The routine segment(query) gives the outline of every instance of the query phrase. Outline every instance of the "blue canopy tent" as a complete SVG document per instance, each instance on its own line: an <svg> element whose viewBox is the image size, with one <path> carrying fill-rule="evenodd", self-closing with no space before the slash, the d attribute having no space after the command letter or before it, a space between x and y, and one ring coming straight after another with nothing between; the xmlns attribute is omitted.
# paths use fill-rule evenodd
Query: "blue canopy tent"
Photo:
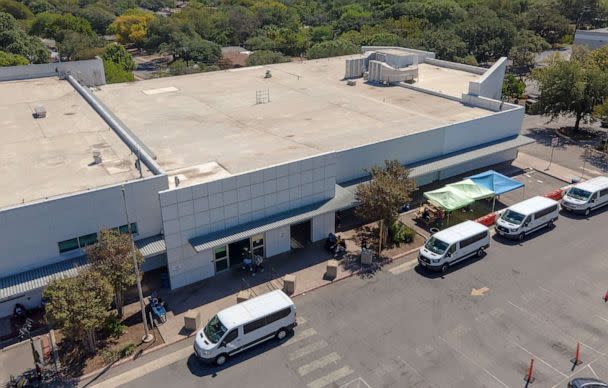
<svg viewBox="0 0 608 388"><path fill-rule="evenodd" d="M497 195L499 195L524 187L524 184L517 180L508 177L493 170L488 170L488 171L468 177L472 181L479 186L484 187L492 191ZM494 209L494 202L493 204L493 211Z"/></svg>

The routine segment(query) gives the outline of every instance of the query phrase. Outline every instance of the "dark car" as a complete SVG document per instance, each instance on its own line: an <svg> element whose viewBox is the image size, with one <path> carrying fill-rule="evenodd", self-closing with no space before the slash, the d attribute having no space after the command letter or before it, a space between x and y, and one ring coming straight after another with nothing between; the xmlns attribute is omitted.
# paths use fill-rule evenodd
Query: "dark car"
<svg viewBox="0 0 608 388"><path fill-rule="evenodd" d="M592 378L577 378L572 380L568 383L568 387L571 388L601 388L608 387L608 384L596 379Z"/></svg>

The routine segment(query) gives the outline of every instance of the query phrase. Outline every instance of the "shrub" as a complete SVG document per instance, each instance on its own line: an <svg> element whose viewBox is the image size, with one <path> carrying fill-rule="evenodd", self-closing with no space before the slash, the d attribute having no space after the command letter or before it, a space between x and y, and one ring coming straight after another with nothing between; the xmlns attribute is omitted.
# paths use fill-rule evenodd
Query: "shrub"
<svg viewBox="0 0 608 388"><path fill-rule="evenodd" d="M111 314L106 320L104 328L105 332L108 337L118 338L126 331L126 326L122 324L122 323L116 314Z"/></svg>
<svg viewBox="0 0 608 388"><path fill-rule="evenodd" d="M259 50L261 51L256 51L249 56L246 61L246 66L255 66L286 62L290 61L289 57L285 56L281 53L272 51L264 50Z"/></svg>
<svg viewBox="0 0 608 388"><path fill-rule="evenodd" d="M341 39L336 39L338 40L327 41L316 44L311 47L308 51L306 55L308 59L313 59L331 57L352 54L359 53L359 47L351 42Z"/></svg>
<svg viewBox="0 0 608 388"><path fill-rule="evenodd" d="M397 244L404 242L404 243L408 243L412 242L415 236L415 231L411 228L399 221L397 221L391 225L389 231L392 241Z"/></svg>

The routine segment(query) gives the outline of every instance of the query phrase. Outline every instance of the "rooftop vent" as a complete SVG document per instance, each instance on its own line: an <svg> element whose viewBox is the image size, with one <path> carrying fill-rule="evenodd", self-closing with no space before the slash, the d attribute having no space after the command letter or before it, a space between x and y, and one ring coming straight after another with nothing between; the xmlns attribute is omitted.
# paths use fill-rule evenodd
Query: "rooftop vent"
<svg viewBox="0 0 608 388"><path fill-rule="evenodd" d="M356 81L354 80L347 80L347 85L350 86L356 86Z"/></svg>
<svg viewBox="0 0 608 388"><path fill-rule="evenodd" d="M272 76L271 72L270 70L266 70L266 72L264 78L271 78Z"/></svg>
<svg viewBox="0 0 608 388"><path fill-rule="evenodd" d="M174 179L175 187L178 187L180 183L180 180L178 176L176 176L178 175L174 176Z"/></svg>
<svg viewBox="0 0 608 388"><path fill-rule="evenodd" d="M101 152L99 151L93 151L93 164L101 164L102 162Z"/></svg>
<svg viewBox="0 0 608 388"><path fill-rule="evenodd" d="M34 118L38 119L39 118L45 118L47 113L45 108L43 106L39 105L34 108L34 112L33 114Z"/></svg>

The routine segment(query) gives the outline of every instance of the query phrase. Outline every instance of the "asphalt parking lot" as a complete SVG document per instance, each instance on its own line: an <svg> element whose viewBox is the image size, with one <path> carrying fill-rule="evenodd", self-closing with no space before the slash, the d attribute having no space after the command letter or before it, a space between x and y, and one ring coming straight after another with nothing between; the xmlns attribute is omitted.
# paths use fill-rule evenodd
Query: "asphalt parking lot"
<svg viewBox="0 0 608 388"><path fill-rule="evenodd" d="M422 270L406 260L400 260L367 277L352 278L296 298L300 323L293 337L281 343L272 341L234 358L221 368L206 367L192 356L192 345L189 340L143 358L137 363L115 369L95 382L106 380L107 386L157 386L162 385L232 387L245 385L249 387L425 387L525 387L524 376L531 359L535 359L533 387L563 387L575 376L598 377L608 381L608 305L601 299L608 287L608 208L586 219L562 214L554 229L538 232L519 244L494 238L485 258L464 262L443 276ZM581 344L581 364L574 368L570 361L574 356L577 343Z"/></svg>

